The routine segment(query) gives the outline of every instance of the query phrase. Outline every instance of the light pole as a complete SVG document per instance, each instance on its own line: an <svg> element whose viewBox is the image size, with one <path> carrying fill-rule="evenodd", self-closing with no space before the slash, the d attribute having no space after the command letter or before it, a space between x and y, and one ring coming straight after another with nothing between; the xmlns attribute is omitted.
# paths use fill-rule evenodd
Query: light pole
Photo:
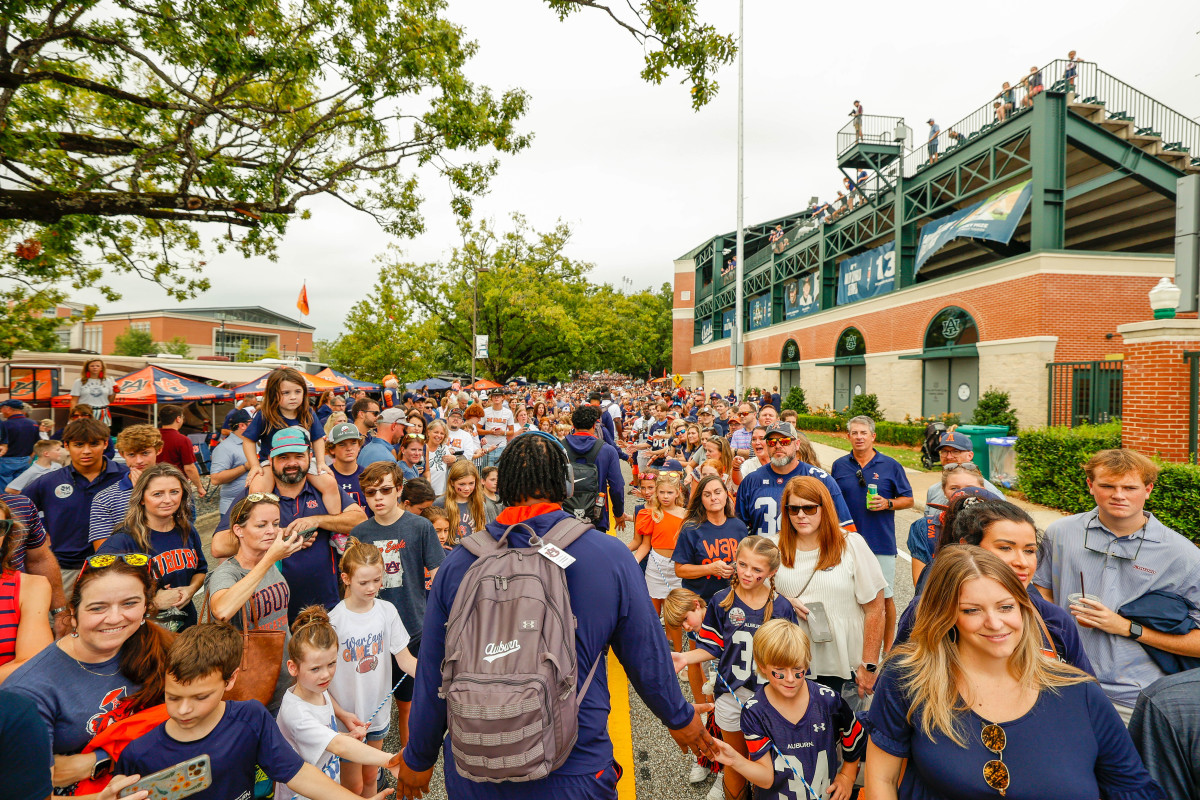
<svg viewBox="0 0 1200 800"><path fill-rule="evenodd" d="M734 369L734 390L739 403L742 399L743 385L743 376L742 367L744 356L742 332L744 312L743 261L744 252L743 183L743 155L744 151L743 124L744 113L743 104L744 75L743 0L739 0L738 47L737 151L737 181L735 275L736 286L735 293L735 317L732 346L732 362Z"/></svg>

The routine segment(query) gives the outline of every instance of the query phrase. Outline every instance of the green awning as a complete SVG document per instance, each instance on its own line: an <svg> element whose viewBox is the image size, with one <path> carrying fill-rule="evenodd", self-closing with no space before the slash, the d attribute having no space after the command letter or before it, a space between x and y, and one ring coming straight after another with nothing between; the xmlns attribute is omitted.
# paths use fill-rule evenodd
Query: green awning
<svg viewBox="0 0 1200 800"><path fill-rule="evenodd" d="M801 368L798 362L783 362L776 366L768 366L763 369L773 371L797 370Z"/></svg>
<svg viewBox="0 0 1200 800"><path fill-rule="evenodd" d="M815 366L822 367L857 366L865 365L865 357L860 355L855 356L843 356L837 357L830 361L816 363Z"/></svg>
<svg viewBox="0 0 1200 800"><path fill-rule="evenodd" d="M969 358L978 357L977 346L973 343L969 344L925 349L921 354L900 355L899 360L927 360L953 358Z"/></svg>

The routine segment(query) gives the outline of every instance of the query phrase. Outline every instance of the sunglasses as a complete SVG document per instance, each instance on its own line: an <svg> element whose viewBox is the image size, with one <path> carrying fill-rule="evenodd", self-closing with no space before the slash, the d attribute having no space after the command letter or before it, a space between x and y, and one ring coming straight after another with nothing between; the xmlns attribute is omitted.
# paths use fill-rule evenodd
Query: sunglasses
<svg viewBox="0 0 1200 800"><path fill-rule="evenodd" d="M426 437L424 434L416 433L410 434L405 434L405 439L415 439L424 441Z"/></svg>
<svg viewBox="0 0 1200 800"><path fill-rule="evenodd" d="M797 515L802 512L808 516L812 517L817 515L821 508L819 504L809 504L805 505L797 504L787 504L785 507L790 515Z"/></svg>
<svg viewBox="0 0 1200 800"><path fill-rule="evenodd" d="M769 672L772 677L778 680L785 680L789 678L789 672L794 680L800 680L804 679L805 671L797 668L793 668L786 671L779 671L774 669L770 669Z"/></svg>
<svg viewBox="0 0 1200 800"><path fill-rule="evenodd" d="M856 477L861 488L867 486L867 484L861 468L856 471Z"/></svg>
<svg viewBox="0 0 1200 800"><path fill-rule="evenodd" d="M765 439L765 440L768 447L786 447L791 445L796 440L791 437L773 437Z"/></svg>
<svg viewBox="0 0 1200 800"><path fill-rule="evenodd" d="M8 535L14 527L15 520L11 519L0 519L0 537Z"/></svg>
<svg viewBox="0 0 1200 800"><path fill-rule="evenodd" d="M140 553L130 553L128 554L102 554L94 555L87 559L85 563L86 567L94 569L100 569L113 565L118 559L131 566L138 567L148 566L150 560L148 555Z"/></svg>
<svg viewBox="0 0 1200 800"><path fill-rule="evenodd" d="M980 470L978 466L972 462L966 462L964 463L955 463L946 465L942 467L942 472L945 473L952 472L959 469L970 472L980 473Z"/></svg>
<svg viewBox="0 0 1200 800"><path fill-rule="evenodd" d="M1003 752L1006 746L1006 736L1004 730L998 725L989 723L983 726L981 733L981 741L988 750L996 754L1000 758L987 761L983 767L983 777L987 785L997 791L1001 796L1005 796L1010 784L1010 774L1006 765L1003 761Z"/></svg>
<svg viewBox="0 0 1200 800"><path fill-rule="evenodd" d="M267 501L271 501L276 503L280 502L280 498L275 494L263 492L257 492L249 494L248 496L244 499L252 503Z"/></svg>
<svg viewBox="0 0 1200 800"><path fill-rule="evenodd" d="M367 489L363 489L363 493L365 497L373 497L377 495L386 496L393 494L396 490L396 486L382 486L377 488Z"/></svg>

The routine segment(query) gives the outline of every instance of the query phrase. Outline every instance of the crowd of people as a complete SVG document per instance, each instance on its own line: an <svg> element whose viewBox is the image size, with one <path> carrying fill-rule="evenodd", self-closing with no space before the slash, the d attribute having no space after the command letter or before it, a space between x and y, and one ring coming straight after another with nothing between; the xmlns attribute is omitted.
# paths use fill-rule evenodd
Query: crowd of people
<svg viewBox="0 0 1200 800"><path fill-rule="evenodd" d="M1157 475L1155 463L1130 449L1099 452L1083 467L1096 507L1041 530L973 467L970 439L950 430L938 442L942 473L907 535L917 597L904 609L895 604L896 512L915 505L905 468L875 447L875 421L863 416L847 422L847 453L824 469L775 388L746 398L628 381L447 391L439 397L397 391L309 403L302 375L283 367L271 373L262 397L229 411L206 484L187 470L178 412L160 409L161 427L131 424L112 441L100 408L76 409L58 436L46 435L13 400L2 406L7 456L39 471L0 501L0 754L9 798L66 794L112 800L147 776L201 788L197 798L344 798L424 795L440 755L449 798L614 798L621 774L608 734L608 651L619 659L634 689L680 748L691 753L690 782L712 780L708 798L986 798L1200 798L1195 682L1200 655L1200 550L1145 509ZM220 514L207 556L196 527L196 498L217 487Z"/></svg>

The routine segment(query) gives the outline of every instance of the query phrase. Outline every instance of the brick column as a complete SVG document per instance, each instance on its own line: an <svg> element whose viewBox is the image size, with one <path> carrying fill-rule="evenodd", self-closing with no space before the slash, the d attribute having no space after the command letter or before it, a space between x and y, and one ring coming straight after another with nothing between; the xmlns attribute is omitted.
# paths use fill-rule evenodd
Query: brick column
<svg viewBox="0 0 1200 800"><path fill-rule="evenodd" d="M672 315L672 373L688 376L691 372L691 350L694 341L695 265L691 259L685 259L674 262L674 283Z"/></svg>
<svg viewBox="0 0 1200 800"><path fill-rule="evenodd" d="M1122 335L1125 347L1122 408L1122 439L1125 446L1148 455L1157 455L1168 461L1183 462L1188 460L1189 369L1183 358L1184 351L1200 350L1200 320L1175 318L1132 323L1118 326L1117 331Z"/></svg>

